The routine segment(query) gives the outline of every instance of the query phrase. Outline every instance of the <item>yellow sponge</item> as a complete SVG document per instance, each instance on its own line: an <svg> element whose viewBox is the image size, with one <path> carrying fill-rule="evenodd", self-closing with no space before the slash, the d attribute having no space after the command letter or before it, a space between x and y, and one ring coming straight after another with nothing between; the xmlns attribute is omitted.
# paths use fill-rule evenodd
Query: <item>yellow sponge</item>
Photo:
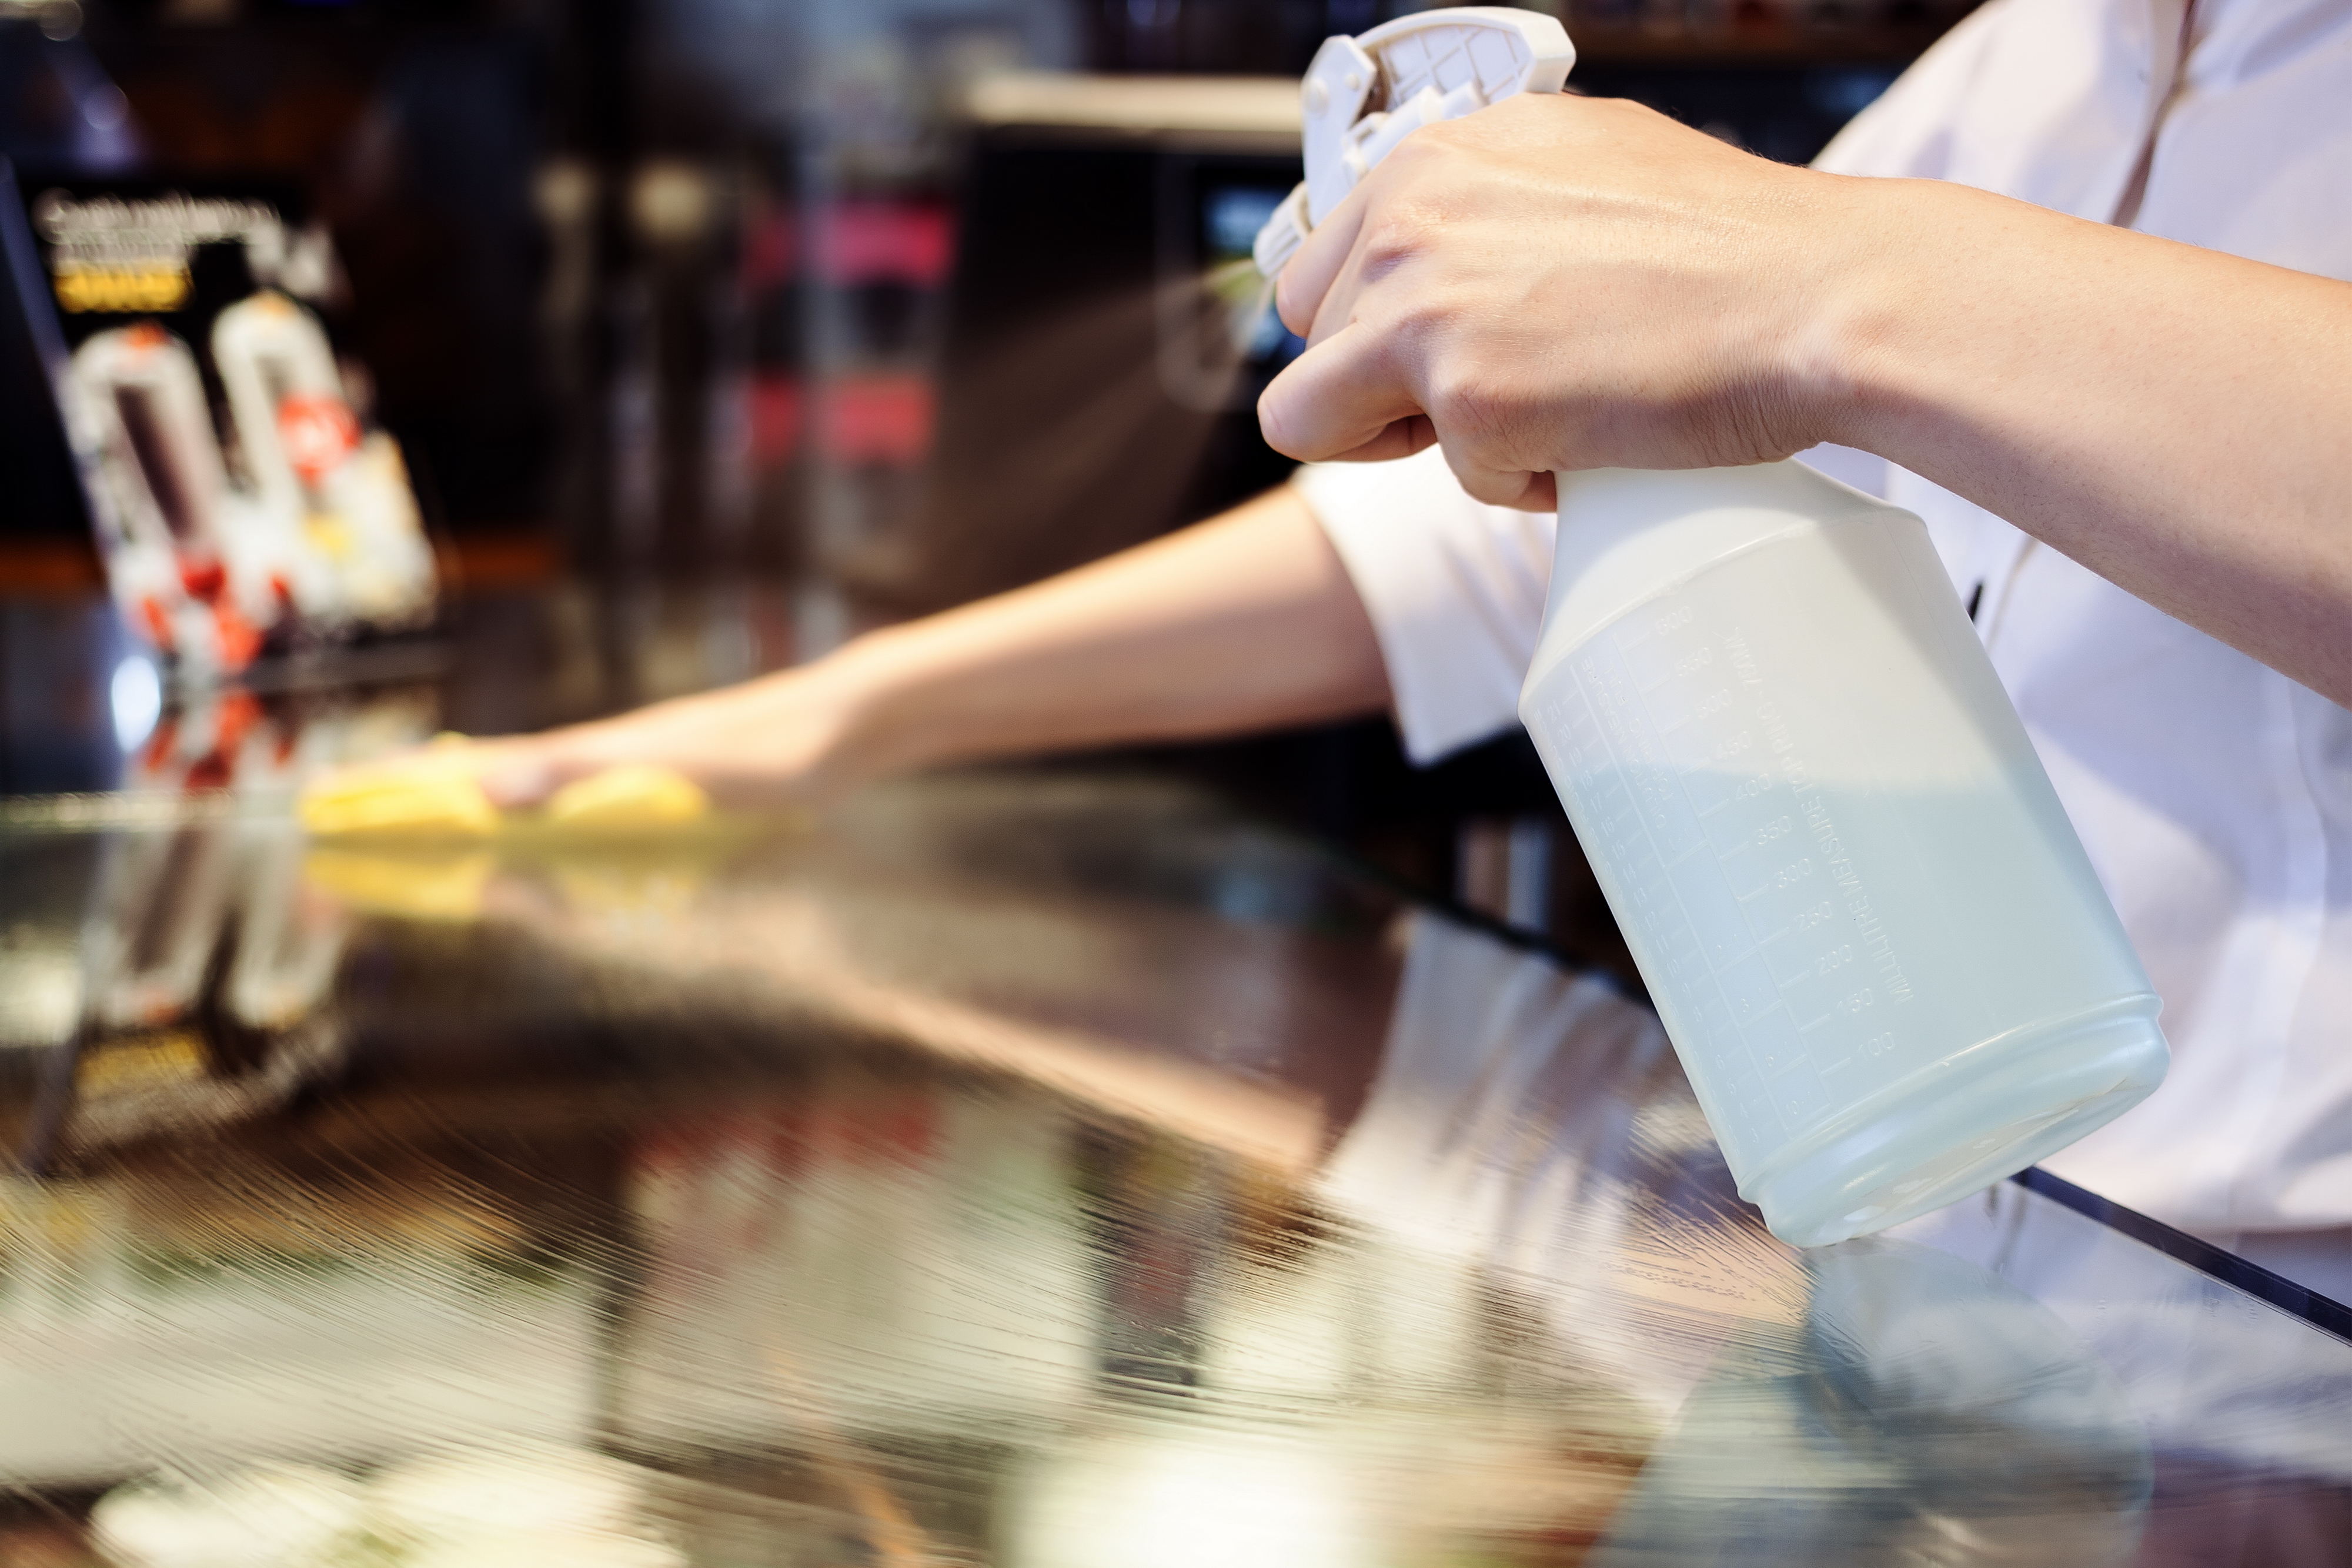
<svg viewBox="0 0 2352 1568"><path fill-rule="evenodd" d="M609 829L658 828L698 821L709 815L711 805L706 793L691 780L670 769L652 765L635 764L613 767L563 787L548 801L546 819L551 826Z"/></svg>
<svg viewBox="0 0 2352 1568"><path fill-rule="evenodd" d="M702 789L670 768L634 763L606 768L557 790L541 816L503 817L477 781L463 737L440 737L430 748L396 760L340 773L305 789L297 805L300 822L314 836L397 835L410 837L481 837L535 820L551 828L629 831L667 828L698 822L710 815L711 804Z"/></svg>
<svg viewBox="0 0 2352 1568"><path fill-rule="evenodd" d="M472 775L446 755L426 755L413 760L345 773L310 786L297 803L302 827L314 835L402 834L474 837L493 834L500 824L500 815Z"/></svg>

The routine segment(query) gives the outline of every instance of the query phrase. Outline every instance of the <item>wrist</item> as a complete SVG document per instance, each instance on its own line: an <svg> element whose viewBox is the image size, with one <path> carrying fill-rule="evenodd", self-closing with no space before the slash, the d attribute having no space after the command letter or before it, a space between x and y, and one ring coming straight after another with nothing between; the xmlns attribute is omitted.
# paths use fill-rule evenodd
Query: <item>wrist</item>
<svg viewBox="0 0 2352 1568"><path fill-rule="evenodd" d="M1785 340L1783 384L1802 444L1828 443L1882 453L1912 392L1906 367L1916 355L1915 339L1924 300L1948 293L1949 284L1934 277L1936 251L1919 239L1935 229L1938 198L1958 189L1936 182L1822 175L1828 200L1819 232L1828 237L1815 248L1803 305Z"/></svg>
<svg viewBox="0 0 2352 1568"><path fill-rule="evenodd" d="M922 701L926 686L921 649L904 629L887 627L863 634L819 661L793 673L826 714L828 738L818 771L828 792L839 791L896 773L917 769L937 760L939 727L926 721Z"/></svg>

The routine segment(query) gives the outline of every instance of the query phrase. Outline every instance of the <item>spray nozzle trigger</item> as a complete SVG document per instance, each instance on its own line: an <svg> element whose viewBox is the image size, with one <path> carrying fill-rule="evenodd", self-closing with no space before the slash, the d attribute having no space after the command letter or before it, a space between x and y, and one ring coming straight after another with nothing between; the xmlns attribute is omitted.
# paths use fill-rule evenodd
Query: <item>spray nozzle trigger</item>
<svg viewBox="0 0 2352 1568"><path fill-rule="evenodd" d="M1253 258L1265 277L1276 278L1307 235L1389 152L1421 125L1461 117L1522 91L1559 91L1574 61L1574 48L1558 20L1539 13L1498 6L1465 6L1425 12L1393 20L1358 37L1327 38L1302 81L1302 146L1307 177L1279 205L1255 238Z"/></svg>

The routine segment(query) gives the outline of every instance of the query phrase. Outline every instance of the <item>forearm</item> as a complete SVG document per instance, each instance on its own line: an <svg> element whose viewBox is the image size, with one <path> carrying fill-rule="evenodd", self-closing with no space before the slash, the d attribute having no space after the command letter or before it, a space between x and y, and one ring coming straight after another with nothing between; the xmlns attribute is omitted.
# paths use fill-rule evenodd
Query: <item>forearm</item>
<svg viewBox="0 0 2352 1568"><path fill-rule="evenodd" d="M1033 586L860 639L819 668L855 693L840 748L848 773L866 777L945 762L1074 747L1232 733L1381 711L1391 697L1374 632L1344 569L1303 501L1286 486L1213 520Z"/></svg>
<svg viewBox="0 0 2352 1568"><path fill-rule="evenodd" d="M1961 187L1920 182L1856 181L1856 233L1868 235L1824 319L1831 335L1811 344L1810 371L1824 400L1827 438L1874 451L1991 510L2135 594L2334 698L2352 699L2352 286L2075 220Z"/></svg>
<svg viewBox="0 0 2352 1568"><path fill-rule="evenodd" d="M750 682L542 734L480 743L470 762L494 800L504 806L533 806L568 781L624 762L676 768L729 801L816 803L887 774L940 763L1064 748L1227 733L1381 711L1391 700L1378 644L1351 581L1304 502L1286 486L1209 522L1036 585L863 637L826 658Z"/></svg>

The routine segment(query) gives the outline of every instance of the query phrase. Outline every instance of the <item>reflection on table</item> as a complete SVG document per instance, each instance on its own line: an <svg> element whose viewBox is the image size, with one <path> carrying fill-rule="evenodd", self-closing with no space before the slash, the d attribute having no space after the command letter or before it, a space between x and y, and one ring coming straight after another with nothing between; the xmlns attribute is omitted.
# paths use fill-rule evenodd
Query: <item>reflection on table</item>
<svg viewBox="0 0 2352 1568"><path fill-rule="evenodd" d="M1191 1564L2340 1563L2352 1518L2352 1346L2038 1195L2009 1185L1884 1239L1801 1255L1772 1240L1737 1197L1654 1018L1606 984L1400 903L1317 852L1181 788L1138 778L997 772L877 789L813 823L730 822L690 839L394 847L305 846L261 799L102 797L16 810L0 848L9 996L0 1120L24 1170L0 1186L0 1560L52 1563L432 1563Z"/></svg>

